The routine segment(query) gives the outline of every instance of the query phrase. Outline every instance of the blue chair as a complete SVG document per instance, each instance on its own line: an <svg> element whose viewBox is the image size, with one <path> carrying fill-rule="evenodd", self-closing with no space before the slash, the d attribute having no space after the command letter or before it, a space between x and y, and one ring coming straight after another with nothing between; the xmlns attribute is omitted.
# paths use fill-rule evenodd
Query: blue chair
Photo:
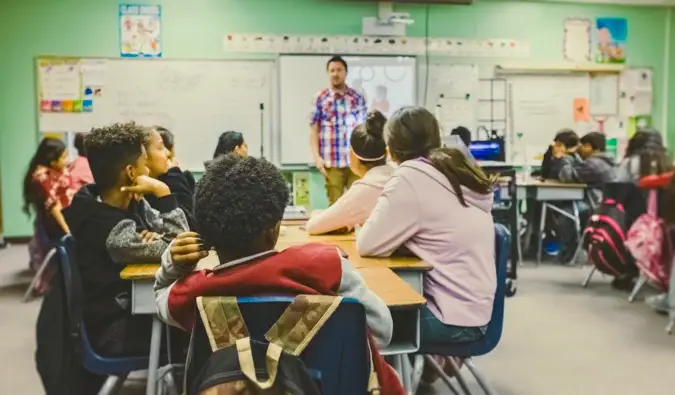
<svg viewBox="0 0 675 395"><path fill-rule="evenodd" d="M366 323L364 307L357 301L352 299L345 299L320 330L300 356L320 387L323 395L366 395L370 365L366 335ZM238 299L239 306L251 338L258 341L266 342L264 335L294 299L290 297L243 297ZM192 351L191 362L186 373L188 386L185 391L189 394L190 386L212 352L202 321L197 319L191 345Z"/></svg>
<svg viewBox="0 0 675 395"><path fill-rule="evenodd" d="M500 341L502 333L504 316L504 305L506 293L507 271L507 265L509 258L510 238L508 230L503 224L494 224L495 238L495 249L497 280L497 286L494 300L492 316L485 336L477 342L454 345L448 344L441 348L427 349L420 349L420 354L428 354L450 356L463 358L465 364L473 375L480 386L487 395L492 395L496 392L491 388L485 376L481 374L473 362L472 357L485 355L492 351ZM443 380L453 392L457 394L449 378L432 358L427 355L425 359L441 376ZM458 367L454 366L457 373L456 377L460 385L466 394L471 393L459 371Z"/></svg>
<svg viewBox="0 0 675 395"><path fill-rule="evenodd" d="M130 372L146 370L149 364L148 356L140 357L110 358L101 356L91 347L82 319L82 290L80 274L74 258L75 246L75 239L71 236L65 236L56 247L60 266L63 275L71 333L71 338L80 341L82 346L81 354L83 366L88 372L108 377L98 395L113 395L118 393Z"/></svg>

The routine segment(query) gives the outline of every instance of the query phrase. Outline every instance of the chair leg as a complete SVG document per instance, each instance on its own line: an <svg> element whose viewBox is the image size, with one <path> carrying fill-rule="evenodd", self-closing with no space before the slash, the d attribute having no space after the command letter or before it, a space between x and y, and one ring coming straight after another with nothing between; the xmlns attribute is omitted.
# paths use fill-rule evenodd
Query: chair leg
<svg viewBox="0 0 675 395"><path fill-rule="evenodd" d="M541 264L543 236L544 234L546 221L547 209L547 203L542 201L541 213L540 224L538 233L537 237L537 241L538 245L536 265L538 266Z"/></svg>
<svg viewBox="0 0 675 395"><path fill-rule="evenodd" d="M52 248L48 252L41 264L37 272L32 279L30 284L24 295L23 300L24 303L30 300L32 295L33 291L37 285L52 259L56 252L56 249Z"/></svg>
<svg viewBox="0 0 675 395"><path fill-rule="evenodd" d="M173 375L173 372L168 372L165 376L163 382L164 380L164 386L168 395L180 395L179 392L175 379Z"/></svg>
<svg viewBox="0 0 675 395"><path fill-rule="evenodd" d="M471 358L467 358L464 362L467 367L475 378L478 383L483 390L486 395L497 395L496 391L491 387L488 381L484 375L478 370Z"/></svg>
<svg viewBox="0 0 675 395"><path fill-rule="evenodd" d="M129 373L119 376L109 376L99 391L97 395L116 395L121 389Z"/></svg>
<svg viewBox="0 0 675 395"><path fill-rule="evenodd" d="M425 362L429 364L440 376L442 380L454 395L460 395L458 391L454 386L451 381L450 377L447 376L443 370L433 358L432 356L426 354L425 358Z"/></svg>
<svg viewBox="0 0 675 395"><path fill-rule="evenodd" d="M588 285L592 277L597 269L596 266L593 265L590 270L584 281L582 283L582 287L586 288Z"/></svg>
<svg viewBox="0 0 675 395"><path fill-rule="evenodd" d="M416 395L420 383L424 368L424 356L421 354L417 354L412 356L413 360L412 367L411 380L411 393Z"/></svg>
<svg viewBox="0 0 675 395"><path fill-rule="evenodd" d="M462 376L460 367L456 364L454 358L449 356L448 360L449 362L452 366L455 372L455 377L463 391L466 395L471 395L471 392L463 376Z"/></svg>
<svg viewBox="0 0 675 395"><path fill-rule="evenodd" d="M671 318L666 328L666 333L670 335L671 335L675 326L675 318Z"/></svg>
<svg viewBox="0 0 675 395"><path fill-rule="evenodd" d="M631 304L634 301L640 291L647 281L647 277L641 274L636 283L630 295L629 296L628 300Z"/></svg>

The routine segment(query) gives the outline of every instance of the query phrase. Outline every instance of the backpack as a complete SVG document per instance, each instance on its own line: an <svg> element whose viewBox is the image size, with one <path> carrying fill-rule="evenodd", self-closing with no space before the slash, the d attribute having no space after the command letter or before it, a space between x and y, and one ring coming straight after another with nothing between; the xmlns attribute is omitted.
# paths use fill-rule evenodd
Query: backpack
<svg viewBox="0 0 675 395"><path fill-rule="evenodd" d="M186 373L186 395L320 395L321 391L299 356L323 325L337 309L342 300L341 297L300 295L294 300L265 335L267 343L259 342L250 338L235 297L201 297L197 299L199 315L207 335L212 353L194 378L189 378ZM373 366L371 353L371 369L368 384L368 393L379 395L379 384ZM185 369L190 372L190 359Z"/></svg>
<svg viewBox="0 0 675 395"><path fill-rule="evenodd" d="M628 274L635 269L634 259L625 246L625 214L624 205L611 198L603 200L590 218L582 235L582 245L588 256L588 260L601 272L609 275L616 276Z"/></svg>
<svg viewBox="0 0 675 395"><path fill-rule="evenodd" d="M626 246L635 258L637 265L641 272L649 281L662 290L667 289L670 278L670 237L667 237L666 227L664 222L657 214L657 190L650 190L649 192L647 212L638 218L628 232L628 236L626 242Z"/></svg>

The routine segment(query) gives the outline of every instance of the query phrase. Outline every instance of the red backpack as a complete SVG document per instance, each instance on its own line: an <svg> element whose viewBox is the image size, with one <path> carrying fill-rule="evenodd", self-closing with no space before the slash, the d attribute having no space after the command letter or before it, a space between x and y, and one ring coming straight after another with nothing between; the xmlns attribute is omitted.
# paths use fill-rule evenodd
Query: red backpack
<svg viewBox="0 0 675 395"><path fill-rule="evenodd" d="M599 271L613 276L622 275L636 271L634 259L623 243L626 241L624 205L611 198L604 199L589 220L582 236L583 248L587 251L588 259Z"/></svg>

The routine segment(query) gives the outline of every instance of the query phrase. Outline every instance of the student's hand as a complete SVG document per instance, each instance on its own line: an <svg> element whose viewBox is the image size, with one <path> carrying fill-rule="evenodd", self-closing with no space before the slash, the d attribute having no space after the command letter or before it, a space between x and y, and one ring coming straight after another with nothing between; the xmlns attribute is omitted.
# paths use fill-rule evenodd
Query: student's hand
<svg viewBox="0 0 675 395"><path fill-rule="evenodd" d="M160 239L162 236L159 234L151 231L145 230L140 233L143 244L148 244Z"/></svg>
<svg viewBox="0 0 675 395"><path fill-rule="evenodd" d="M324 176L325 177L327 177L327 171L325 165L325 161L319 156L318 156L314 158L314 162L316 167Z"/></svg>
<svg viewBox="0 0 675 395"><path fill-rule="evenodd" d="M563 158L566 154L566 149L564 145L558 144L554 144L552 147L552 156L557 159Z"/></svg>
<svg viewBox="0 0 675 395"><path fill-rule="evenodd" d="M180 233L172 243L170 250L173 263L180 266L194 266L202 259L208 256L209 252L200 236L196 233L192 232Z"/></svg>
<svg viewBox="0 0 675 395"><path fill-rule="evenodd" d="M121 190L130 194L136 199L145 195L154 195L159 198L169 195L170 191L167 185L160 181L147 176L139 176L134 180L134 184L132 186L124 187Z"/></svg>

